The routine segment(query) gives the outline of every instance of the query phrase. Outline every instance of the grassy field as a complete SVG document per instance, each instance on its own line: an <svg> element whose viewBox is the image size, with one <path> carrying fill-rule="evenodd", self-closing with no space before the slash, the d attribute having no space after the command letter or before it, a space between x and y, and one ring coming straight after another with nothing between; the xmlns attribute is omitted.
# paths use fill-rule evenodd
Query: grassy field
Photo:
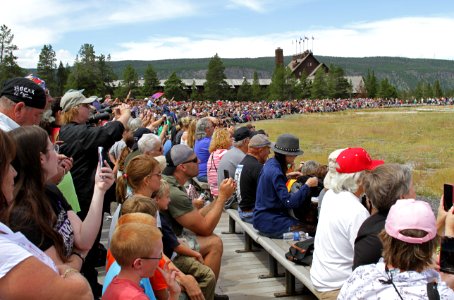
<svg viewBox="0 0 454 300"><path fill-rule="evenodd" d="M335 113L296 115L277 120L263 121L255 123L257 129L264 129L270 136L271 140L275 141L278 135L284 133L290 133L299 137L301 148L306 152L298 159L307 160L314 160L326 164L329 153L338 148L355 147L364 147L374 159L382 159L386 162L393 163L410 164L413 169L413 175L416 191L419 196L438 200L443 190L443 182L454 182L454 107L425 107L423 108L410 108L352 111Z"/></svg>

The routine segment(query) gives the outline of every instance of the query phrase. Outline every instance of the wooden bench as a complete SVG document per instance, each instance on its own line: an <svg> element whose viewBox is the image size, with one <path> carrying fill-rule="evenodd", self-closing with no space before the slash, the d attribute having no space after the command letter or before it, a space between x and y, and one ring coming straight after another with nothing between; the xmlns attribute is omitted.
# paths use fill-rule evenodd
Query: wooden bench
<svg viewBox="0 0 454 300"><path fill-rule="evenodd" d="M231 209L227 209L226 211L229 216L229 233L236 233L236 223L240 226L244 233L245 241L245 250L238 250L235 252L258 251L253 249L253 242L255 242L261 246L268 253L269 259L269 274L259 276L259 278L279 277L284 275L278 273L278 262L285 270L285 292L275 293L275 297L280 297L297 295L306 292L305 290L298 292L295 289L295 279L298 279L304 286L308 290L316 296L315 289L310 278L310 267L306 266L298 265L286 259L285 255L293 241L289 241L277 239L271 239L258 234L258 231L254 229L252 224L242 221L237 210Z"/></svg>

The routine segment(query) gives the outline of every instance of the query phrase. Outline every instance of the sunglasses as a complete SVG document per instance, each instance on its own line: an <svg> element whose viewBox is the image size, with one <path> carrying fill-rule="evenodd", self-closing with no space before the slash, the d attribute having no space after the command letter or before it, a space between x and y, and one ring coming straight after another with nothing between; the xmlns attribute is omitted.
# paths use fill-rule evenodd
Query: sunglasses
<svg viewBox="0 0 454 300"><path fill-rule="evenodd" d="M194 163L197 163L198 162L198 158L197 155L194 159L186 161L180 164Z"/></svg>

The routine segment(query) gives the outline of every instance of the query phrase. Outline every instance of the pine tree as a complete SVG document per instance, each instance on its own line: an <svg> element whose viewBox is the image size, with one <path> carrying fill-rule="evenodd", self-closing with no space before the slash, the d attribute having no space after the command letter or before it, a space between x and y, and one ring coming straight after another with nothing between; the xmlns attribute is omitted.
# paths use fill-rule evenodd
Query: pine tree
<svg viewBox="0 0 454 300"><path fill-rule="evenodd" d="M433 88L434 93L434 97L439 98L443 97L443 91L440 84L439 80L437 80L439 79L435 80Z"/></svg>
<svg viewBox="0 0 454 300"><path fill-rule="evenodd" d="M366 91L367 89L367 94L369 98L375 98L377 95L378 86L377 79L375 76L374 71L371 71L369 68L368 73L366 78L363 78L365 85Z"/></svg>
<svg viewBox="0 0 454 300"><path fill-rule="evenodd" d="M300 85L301 93L300 97L303 99L305 99L310 98L311 90L311 82L312 81L308 80L308 75L306 71L304 70L301 75L300 80Z"/></svg>
<svg viewBox="0 0 454 300"><path fill-rule="evenodd" d="M173 72L167 80L165 81L164 86L164 91L165 93L167 98L173 98L177 100L185 100L187 99L187 95L185 91L184 92L185 87L184 83L182 81L176 74L176 72Z"/></svg>
<svg viewBox="0 0 454 300"><path fill-rule="evenodd" d="M209 100L213 101L219 99L225 99L229 98L229 88L227 82L225 81L226 77L225 72L224 74L225 69L224 65L217 53L215 56L211 58L208 65L208 69L206 75L206 81L204 85L204 97Z"/></svg>
<svg viewBox="0 0 454 300"><path fill-rule="evenodd" d="M69 72L70 72L69 68L65 68L63 65L62 61L60 61L56 74L56 86L55 91L51 92L56 96L61 96L65 93L64 88L68 79Z"/></svg>
<svg viewBox="0 0 454 300"><path fill-rule="evenodd" d="M18 50L18 47L12 43L14 38L14 34L11 33L11 29L9 29L6 25L2 25L0 28L0 64L3 63L5 58L9 56L14 52L12 51ZM17 57L13 58L17 60Z"/></svg>
<svg viewBox="0 0 454 300"><path fill-rule="evenodd" d="M311 91L311 98L314 99L321 99L327 97L327 85L325 77L326 77L325 72L321 67L320 69L316 71L314 78L312 82Z"/></svg>
<svg viewBox="0 0 454 300"><path fill-rule="evenodd" d="M98 95L103 91L104 87L102 83L101 74L99 67L97 63L97 59L95 53L94 46L90 44L85 44L81 46L81 47L76 58L75 62L67 81L66 89L85 89L84 94L88 96L89 95Z"/></svg>
<svg viewBox="0 0 454 300"><path fill-rule="evenodd" d="M123 91L131 91L133 94L137 88L138 84L138 74L134 68L131 64L128 64L123 71L123 87L126 89Z"/></svg>
<svg viewBox="0 0 454 300"><path fill-rule="evenodd" d="M46 82L46 86L51 92L55 91L57 85L56 84L56 54L51 45L44 45L40 52L39 59L37 66L37 76Z"/></svg>
<svg viewBox="0 0 454 300"><path fill-rule="evenodd" d="M152 95L153 93L159 85L159 80L156 72L151 64L148 64L146 69L144 73L144 84L142 88L142 94L146 96Z"/></svg>
<svg viewBox="0 0 454 300"><path fill-rule="evenodd" d="M100 76L99 81L100 79L100 84L99 84L102 89L98 92L101 93L97 96L102 96L108 94L112 94L113 92L112 81L116 79L116 75L113 71L112 67L110 63L110 54L108 54L106 58L102 53L98 58L97 63Z"/></svg>
<svg viewBox="0 0 454 300"><path fill-rule="evenodd" d="M284 66L280 65L277 65L273 73L272 79L270 84L268 88L269 94L268 98L270 101L277 100L283 100L285 96L285 70Z"/></svg>
<svg viewBox="0 0 454 300"><path fill-rule="evenodd" d="M250 101L252 98L252 89L251 84L247 81L248 80L244 77L241 85L238 90L237 97L238 100L243 101Z"/></svg>
<svg viewBox="0 0 454 300"><path fill-rule="evenodd" d="M252 91L252 100L255 101L260 101L262 98L262 91L259 81L258 75L256 71L255 70L253 76Z"/></svg>
<svg viewBox="0 0 454 300"><path fill-rule="evenodd" d="M14 35L11 33L11 29L10 29L5 25L0 26L0 86L3 86L4 81L11 78L25 75L25 71L16 63L17 58L12 51L18 50L17 46L13 44Z"/></svg>
<svg viewBox="0 0 454 300"><path fill-rule="evenodd" d="M380 83L379 89L377 95L379 97L385 99L389 99L396 98L397 96L397 91L395 87L389 82L387 78L384 78Z"/></svg>
<svg viewBox="0 0 454 300"><path fill-rule="evenodd" d="M198 101L202 100L202 96L197 87L196 84L195 80L194 79L191 88L191 92L190 99L194 101Z"/></svg>

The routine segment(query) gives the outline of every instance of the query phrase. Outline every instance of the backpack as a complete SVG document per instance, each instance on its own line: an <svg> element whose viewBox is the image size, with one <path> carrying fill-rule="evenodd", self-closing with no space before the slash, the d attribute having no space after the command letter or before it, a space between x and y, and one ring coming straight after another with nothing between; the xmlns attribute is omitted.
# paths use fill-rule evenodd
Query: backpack
<svg viewBox="0 0 454 300"><path fill-rule="evenodd" d="M296 242L296 243L290 246L289 250L290 251L285 254L286 259L300 265L311 266L312 262L314 247L314 238L310 238L303 241Z"/></svg>

